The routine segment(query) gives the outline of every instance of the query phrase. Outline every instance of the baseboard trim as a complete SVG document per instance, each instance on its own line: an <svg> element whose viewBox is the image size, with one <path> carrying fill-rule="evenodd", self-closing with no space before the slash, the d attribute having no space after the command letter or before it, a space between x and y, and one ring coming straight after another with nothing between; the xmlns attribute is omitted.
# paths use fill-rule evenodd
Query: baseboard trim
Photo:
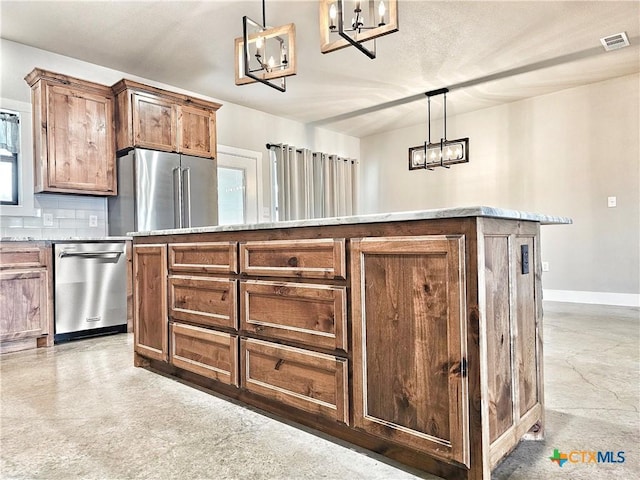
<svg viewBox="0 0 640 480"><path fill-rule="evenodd" d="M573 303L596 304L635 307L640 307L640 294L615 293L605 292L575 291L559 290L543 289L543 299L546 301L552 301Z"/></svg>

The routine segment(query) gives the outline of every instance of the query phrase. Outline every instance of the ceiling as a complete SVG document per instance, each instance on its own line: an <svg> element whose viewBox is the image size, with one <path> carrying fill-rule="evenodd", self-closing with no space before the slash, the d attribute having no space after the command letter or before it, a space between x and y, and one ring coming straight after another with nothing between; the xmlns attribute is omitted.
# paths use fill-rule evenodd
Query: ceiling
<svg viewBox="0 0 640 480"><path fill-rule="evenodd" d="M242 35L242 15L261 20L261 1L1 1L1 34L3 38L179 87L206 96L246 106L291 119L360 137L423 122L426 118L423 92L443 87L454 87L448 97L449 114L466 112L640 71L640 1L399 1L399 31L377 40L377 58L372 61L353 47L322 55L319 48L318 1L266 1L267 24L274 25L296 23L299 74L288 79L286 94L259 84L240 86L234 85L234 38ZM600 37L626 31L632 46L606 53L599 43Z"/></svg>

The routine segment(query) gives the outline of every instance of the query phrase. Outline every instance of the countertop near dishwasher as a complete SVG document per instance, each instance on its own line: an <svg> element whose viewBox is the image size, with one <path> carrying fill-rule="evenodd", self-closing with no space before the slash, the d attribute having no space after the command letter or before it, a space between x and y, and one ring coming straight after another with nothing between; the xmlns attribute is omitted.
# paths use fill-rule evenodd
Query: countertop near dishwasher
<svg viewBox="0 0 640 480"><path fill-rule="evenodd" d="M128 241L133 239L129 236L115 236L93 237L75 237L53 238L46 238L24 237L17 236L15 237L0 237L0 242L18 242L35 241L55 243L74 242L74 243L81 242L109 242Z"/></svg>

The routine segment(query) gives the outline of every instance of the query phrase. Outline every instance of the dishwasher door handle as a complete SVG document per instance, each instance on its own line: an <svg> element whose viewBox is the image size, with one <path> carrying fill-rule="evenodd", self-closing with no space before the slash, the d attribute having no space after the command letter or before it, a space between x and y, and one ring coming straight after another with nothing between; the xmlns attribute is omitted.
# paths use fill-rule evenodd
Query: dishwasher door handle
<svg viewBox="0 0 640 480"><path fill-rule="evenodd" d="M60 258L69 257L83 257L94 258L99 257L118 256L123 254L123 251L104 251L82 252L77 252L62 251L59 253Z"/></svg>

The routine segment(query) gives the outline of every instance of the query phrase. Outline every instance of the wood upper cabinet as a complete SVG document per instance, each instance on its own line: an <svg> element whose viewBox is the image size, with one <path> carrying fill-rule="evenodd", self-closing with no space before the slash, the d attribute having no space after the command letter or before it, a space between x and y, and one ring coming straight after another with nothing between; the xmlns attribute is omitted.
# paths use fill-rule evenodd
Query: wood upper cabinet
<svg viewBox="0 0 640 480"><path fill-rule="evenodd" d="M133 249L134 301L134 350L140 355L157 360L168 361L168 324L167 301L167 246L160 244L152 244L148 245L135 245Z"/></svg>
<svg viewBox="0 0 640 480"><path fill-rule="evenodd" d="M51 247L41 243L11 243L0 244L0 351L5 352L34 348L39 345L53 345L53 324L51 270Z"/></svg>
<svg viewBox="0 0 640 480"><path fill-rule="evenodd" d="M109 87L35 68L25 79L32 89L35 178L35 192L75 193L106 196L116 195L114 98Z"/></svg>
<svg viewBox="0 0 640 480"><path fill-rule="evenodd" d="M118 151L136 147L147 148L209 158L216 158L216 112L222 105L156 88L129 80L124 79L111 87L116 99L116 114L117 122L116 147Z"/></svg>
<svg viewBox="0 0 640 480"><path fill-rule="evenodd" d="M464 236L423 236L419 237L390 237L355 239L351 241L351 270L353 331L354 424L370 433L448 461L469 465L468 386L467 377Z"/></svg>

